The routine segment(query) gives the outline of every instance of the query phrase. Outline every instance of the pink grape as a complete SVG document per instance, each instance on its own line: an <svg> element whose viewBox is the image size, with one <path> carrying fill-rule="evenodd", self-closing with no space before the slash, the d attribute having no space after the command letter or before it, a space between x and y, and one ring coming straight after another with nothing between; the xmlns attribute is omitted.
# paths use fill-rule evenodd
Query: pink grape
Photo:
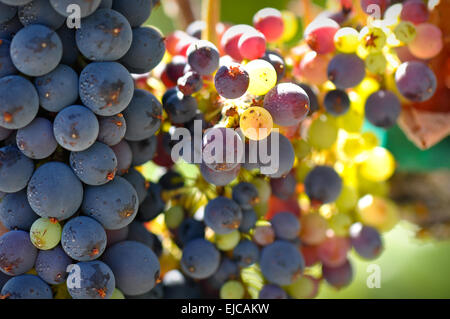
<svg viewBox="0 0 450 319"><path fill-rule="evenodd" d="M422 59L429 59L434 57L440 53L443 47L442 31L436 26L432 24L428 23L422 23L416 27L416 36L412 42L408 46L411 53L416 57Z"/></svg>
<svg viewBox="0 0 450 319"><path fill-rule="evenodd" d="M253 60L261 58L265 54L266 48L266 40L264 34L258 31L251 31L253 32L248 32L242 35L239 40L238 45L239 51L242 57L249 60Z"/></svg>
<svg viewBox="0 0 450 319"><path fill-rule="evenodd" d="M304 35L307 43L310 48L315 51L319 54L326 54L335 51L334 36L340 26L337 22L331 19L327 18L319 18L314 20L311 24L309 24L305 30Z"/></svg>
<svg viewBox="0 0 450 319"><path fill-rule="evenodd" d="M306 54L303 58L299 65L299 70L302 77L307 81L313 84L318 85L322 84L328 80L327 73L327 69L329 61L328 57L324 55L318 55L316 52L312 51Z"/></svg>
<svg viewBox="0 0 450 319"><path fill-rule="evenodd" d="M221 45L227 55L231 56L235 61L241 61L242 59L238 45L240 39L242 35L246 33L255 31L255 29L249 25L239 24L240 25L235 25L229 28L223 35L221 41Z"/></svg>
<svg viewBox="0 0 450 319"><path fill-rule="evenodd" d="M426 4L421 0L407 0L403 5L402 10L400 15L400 19L405 21L409 21L415 24L420 24L427 21L429 17L429 13Z"/></svg>
<svg viewBox="0 0 450 319"><path fill-rule="evenodd" d="M254 15L253 20L253 24L257 30L263 33L266 38L268 42L275 42L282 36L284 29L284 24L281 13L277 9L271 8L265 8L260 10Z"/></svg>

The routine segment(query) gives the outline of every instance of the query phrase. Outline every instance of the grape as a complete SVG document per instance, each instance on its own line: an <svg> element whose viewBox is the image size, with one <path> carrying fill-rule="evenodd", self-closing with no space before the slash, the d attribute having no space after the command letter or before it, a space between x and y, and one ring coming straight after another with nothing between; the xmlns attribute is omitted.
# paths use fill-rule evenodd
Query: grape
<svg viewBox="0 0 450 319"><path fill-rule="evenodd" d="M77 211L81 204L83 196L83 188L81 183L70 168L65 164L58 162L48 162L37 169L34 173L28 185L27 194L31 208L40 216L46 218L54 217L58 220L63 220L69 218Z"/></svg>
<svg viewBox="0 0 450 319"><path fill-rule="evenodd" d="M129 225L128 225L124 227L116 230L105 230L105 231L107 238L107 244L106 248L118 242L120 242L126 240L128 236L129 230Z"/></svg>
<svg viewBox="0 0 450 319"><path fill-rule="evenodd" d="M187 95L183 95L180 91L175 94L173 94L165 101L167 102L162 105L168 114L172 124L179 124L188 122L193 119L196 113L197 109L197 100L191 96Z"/></svg>
<svg viewBox="0 0 450 319"><path fill-rule="evenodd" d="M278 285L270 284L265 284L260 291L258 297L260 299L287 299L287 295L285 291L280 287Z"/></svg>
<svg viewBox="0 0 450 319"><path fill-rule="evenodd" d="M200 39L202 34L202 33L206 27L206 23L204 21L200 20L197 20L192 22L187 26L186 31L186 33L193 37Z"/></svg>
<svg viewBox="0 0 450 319"><path fill-rule="evenodd" d="M34 82L39 96L40 105L45 109L51 112L58 112L65 107L75 103L78 99L78 75L72 68L61 64L53 71L43 76L36 78Z"/></svg>
<svg viewBox="0 0 450 319"><path fill-rule="evenodd" d="M8 21L13 18L16 14L17 12L17 8L6 4L0 3L0 24L2 24Z"/></svg>
<svg viewBox="0 0 450 319"><path fill-rule="evenodd" d="M333 231L335 235L342 237L348 236L349 230L350 227L353 221L351 217L348 215L344 213L338 213L334 215L333 215L330 220L330 227Z"/></svg>
<svg viewBox="0 0 450 319"><path fill-rule="evenodd" d="M251 229L253 229L255 225L258 218L254 210L253 209L249 209L247 210L242 210L242 219L239 227L239 231L244 233L248 233Z"/></svg>
<svg viewBox="0 0 450 319"><path fill-rule="evenodd" d="M206 165L213 170L218 171L228 171L232 170L238 166L243 155L243 142L240 135L234 130L227 128L218 127L216 128L209 129L203 137L203 160Z"/></svg>
<svg viewBox="0 0 450 319"><path fill-rule="evenodd" d="M359 37L361 44L366 51L370 53L378 52L382 50L386 43L386 36L381 28L373 27L365 27L359 32Z"/></svg>
<svg viewBox="0 0 450 319"><path fill-rule="evenodd" d="M381 90L374 93L372 93L366 101L365 108L365 115L368 121L369 121L374 125L379 127L388 128L394 126L400 114L401 109L401 105L399 100L395 94L390 91Z"/></svg>
<svg viewBox="0 0 450 319"><path fill-rule="evenodd" d="M329 57L326 55L320 55L313 51L310 51L304 56L299 65L299 70L301 75L304 79L312 84L318 85L322 84L327 81L327 69L329 62Z"/></svg>
<svg viewBox="0 0 450 319"><path fill-rule="evenodd" d="M7 228L11 230L18 229L28 231L33 223L38 217L31 208L28 202L25 189L16 193L6 194L0 196L0 222Z"/></svg>
<svg viewBox="0 0 450 319"><path fill-rule="evenodd" d="M233 249L233 259L236 260L239 266L244 268L249 266L259 261L259 249L256 244L249 240L243 240Z"/></svg>
<svg viewBox="0 0 450 319"><path fill-rule="evenodd" d="M400 15L400 19L404 21L408 21L413 23L417 25L418 24L423 23L427 21L429 17L429 13L426 4L421 0L408 0L403 3L402 9Z"/></svg>
<svg viewBox="0 0 450 319"><path fill-rule="evenodd" d="M334 37L339 28L339 24L333 20L328 18L319 17L307 26L304 32L304 36L309 47L318 54L325 54L333 52L335 49L334 41Z"/></svg>
<svg viewBox="0 0 450 319"><path fill-rule="evenodd" d="M35 117L39 108L39 98L35 88L34 87L31 82L20 76L11 75L0 78L0 99L2 103L0 106L0 126L9 129L17 129L27 126Z"/></svg>
<svg viewBox="0 0 450 319"><path fill-rule="evenodd" d="M178 299L189 298L196 299L200 298L201 292L199 288L193 281L185 277L178 269L173 269L165 274L162 282L164 294L164 298L169 299Z"/></svg>
<svg viewBox="0 0 450 319"><path fill-rule="evenodd" d="M4 39L0 39L0 77L2 77L15 74L17 71L11 59L10 54L10 46L11 42L8 40Z"/></svg>
<svg viewBox="0 0 450 319"><path fill-rule="evenodd" d="M414 40L416 36L416 27L411 23L407 21L402 21L395 27L394 32L394 34L397 39L402 42L407 44Z"/></svg>
<svg viewBox="0 0 450 319"><path fill-rule="evenodd" d="M239 268L236 262L226 257L223 257L222 259L219 267L212 277L209 278L208 281L214 288L220 288L226 281L230 279L234 279L238 278L239 274Z"/></svg>
<svg viewBox="0 0 450 319"><path fill-rule="evenodd" d="M108 299L114 299L112 300L120 299L118 300L125 299L125 297L121 291L119 289L115 288L110 298Z"/></svg>
<svg viewBox="0 0 450 319"><path fill-rule="evenodd" d="M113 2L113 9L124 15L130 23L132 27L138 27L144 23L150 16L152 9L153 5L152 0L118 0Z"/></svg>
<svg viewBox="0 0 450 319"><path fill-rule="evenodd" d="M331 114L337 116L345 114L349 110L350 104L350 100L346 92L342 90L337 89L333 90L327 92L324 99L324 105L326 110Z"/></svg>
<svg viewBox="0 0 450 319"><path fill-rule="evenodd" d="M225 98L229 99L233 99L241 97L247 90L249 83L249 74L241 65L237 63L232 62L221 66L218 70L215 75L214 81L215 87L218 93Z"/></svg>
<svg viewBox="0 0 450 319"><path fill-rule="evenodd" d="M177 55L179 53L177 49L177 45L183 40L181 39L190 38L192 37L185 32L179 30L175 30L175 31L167 35L165 39L165 44L167 48L167 52L173 57Z"/></svg>
<svg viewBox="0 0 450 319"><path fill-rule="evenodd" d="M366 195L358 201L357 209L358 215L360 219L365 225L374 227L381 231L387 231L391 229L395 226L399 219L397 209L394 203L387 199L382 198L375 196L370 195Z"/></svg>
<svg viewBox="0 0 450 319"><path fill-rule="evenodd" d="M104 185L98 186L86 186L82 205L82 209L85 214L97 220L103 225L105 229L120 229L131 223L137 214L138 206L138 199L136 191L128 181L121 177L117 176L112 181Z"/></svg>
<svg viewBox="0 0 450 319"><path fill-rule="evenodd" d="M200 165L200 170L203 177L208 183L213 184L217 186L224 186L228 184L232 181L238 176L240 169L241 166L239 165L230 170L226 171L217 171L207 166L207 165L203 163L201 164Z"/></svg>
<svg viewBox="0 0 450 319"><path fill-rule="evenodd" d="M175 86L175 83L176 85L178 79L185 74L185 70L187 66L187 62L186 57L179 55L175 55L177 56L172 57L171 61L165 66L165 71L169 80L170 84L170 86Z"/></svg>
<svg viewBox="0 0 450 319"><path fill-rule="evenodd" d="M218 234L227 234L238 228L242 219L242 213L241 209L238 204L234 201L225 197L219 196L209 202L205 208L205 212L204 219L205 224L212 229Z"/></svg>
<svg viewBox="0 0 450 319"><path fill-rule="evenodd" d="M8 232L0 237L0 270L4 273L11 276L15 276L23 274L32 269L35 263L37 254L37 250L31 242L29 233L21 230L13 230Z"/></svg>
<svg viewBox="0 0 450 319"><path fill-rule="evenodd" d="M372 15L379 11L381 15L384 11L385 11L390 3L390 0L360 0L360 4L363 11L365 13L368 15ZM377 9L373 9L375 5ZM379 19L382 17L377 17L375 18Z"/></svg>
<svg viewBox="0 0 450 319"><path fill-rule="evenodd" d="M87 17L94 12L99 6L102 0L88 0L90 1L82 0L49 0L54 9L61 15L67 17L73 13L73 11L67 11L68 6L72 5L76 5L80 7L81 18Z"/></svg>
<svg viewBox="0 0 450 319"><path fill-rule="evenodd" d="M179 173L175 171L171 170L169 170L162 176L161 177L158 182L164 190L173 190L178 189L184 186L184 180L183 176Z"/></svg>
<svg viewBox="0 0 450 319"><path fill-rule="evenodd" d="M423 23L416 26L416 35L414 39L409 43L408 47L411 53L416 57L422 59L429 59L434 57L438 55L441 51L443 47L442 31L436 26L432 24L428 23Z"/></svg>
<svg viewBox="0 0 450 319"><path fill-rule="evenodd" d="M305 260L305 263L306 267L310 267L316 265L319 261L319 259L317 255L317 246L309 245L302 244L300 247L300 250ZM313 214L316 215L318 214Z"/></svg>
<svg viewBox="0 0 450 319"><path fill-rule="evenodd" d="M245 67L248 73L249 77L249 85L247 90L249 94L258 95L265 95L271 89L274 87L277 81L277 74L275 68L268 62L259 58L248 63Z"/></svg>
<svg viewBox="0 0 450 319"><path fill-rule="evenodd" d="M30 76L41 76L50 72L56 68L62 57L62 43L59 37L54 31L43 25L29 25L20 30L12 40L10 51L12 60L16 68L21 72Z"/></svg>
<svg viewBox="0 0 450 319"><path fill-rule="evenodd" d="M319 286L319 281L313 277L308 275L304 275L287 287L287 292L288 290L289 295L297 299L309 299L317 297Z"/></svg>
<svg viewBox="0 0 450 319"><path fill-rule="evenodd" d="M162 189L160 185L155 183L150 183L150 186L148 188L148 192L146 198L140 206L139 211L137 218L142 221L149 221L153 219L158 215L163 212L164 208L165 208L165 204L161 197L161 193Z"/></svg>
<svg viewBox="0 0 450 319"><path fill-rule="evenodd" d="M362 164L360 170L362 176L369 180L374 181L384 181L390 178L393 174L395 170L395 160L393 156L387 149L380 147L376 147L367 153L367 158Z"/></svg>
<svg viewBox="0 0 450 319"><path fill-rule="evenodd" d="M359 44L359 35L358 31L353 28L349 27L344 27L342 28L341 28L335 33L334 38L334 43L336 47L337 50L343 53L351 53L355 52Z"/></svg>
<svg viewBox="0 0 450 319"><path fill-rule="evenodd" d="M122 140L122 141L115 145L111 147L115 154L117 159L117 173L118 175L122 175L126 173L131 166L133 158L133 155L130 147L128 143L124 140Z"/></svg>
<svg viewBox="0 0 450 319"><path fill-rule="evenodd" d="M110 267L103 262L99 261L91 261L89 262L80 262L71 266L67 280L67 285L68 291L73 299L110 299L115 288L116 283L115 274L112 272Z"/></svg>
<svg viewBox="0 0 450 319"><path fill-rule="evenodd" d="M131 72L141 74L146 73L150 71L159 64L163 57L165 52L165 46L163 37L160 31L153 27L142 27L133 29L133 41L131 47L121 60L121 63Z"/></svg>
<svg viewBox="0 0 450 319"><path fill-rule="evenodd" d="M309 128L308 135L308 142L312 147L320 149L326 149L330 148L335 143L337 139L338 129L337 124L335 119L330 116L322 115L314 119L311 124Z"/></svg>
<svg viewBox="0 0 450 319"><path fill-rule="evenodd" d="M21 153L19 149L14 145L10 145L0 148L0 192L15 193L25 188L34 171L34 165L33 161Z"/></svg>
<svg viewBox="0 0 450 319"><path fill-rule="evenodd" d="M344 89L353 87L357 85L362 81L365 76L365 66L364 61L360 59L357 55L353 54L338 54L333 57L329 64L327 69L328 79L332 81L336 86L337 88Z"/></svg>
<svg viewBox="0 0 450 319"><path fill-rule="evenodd" d="M238 45L240 39L243 34L256 30L252 26L242 24L238 24L230 27L226 30L221 39L221 46L224 50L227 55L231 56L234 60L239 61L243 59L240 52Z"/></svg>
<svg viewBox="0 0 450 319"><path fill-rule="evenodd" d="M329 203L335 201L339 195L341 191L342 187L342 180L333 168L329 166L315 166L308 174L305 180L305 191L308 196L312 202L317 202L321 204L325 203Z"/></svg>
<svg viewBox="0 0 450 319"><path fill-rule="evenodd" d="M332 286L340 289L350 284L353 278L353 272L352 267L348 259L344 264L338 267L330 267L323 265L322 270L323 278Z"/></svg>
<svg viewBox="0 0 450 319"><path fill-rule="evenodd" d="M283 78L285 74L286 70L285 62L282 56L276 52L274 51L267 50L263 56L262 55L261 59L265 60L271 64L275 69L277 73L277 82L280 82Z"/></svg>
<svg viewBox="0 0 450 319"><path fill-rule="evenodd" d="M317 96L317 92L312 87L307 84L303 83L297 83L307 94L310 102L309 105L310 106L309 113L310 114L319 110L319 104Z"/></svg>
<svg viewBox="0 0 450 319"><path fill-rule="evenodd" d="M61 284L66 280L67 276L67 268L72 262L71 258L69 258L60 246L58 246L50 250L43 250L39 251L36 261L35 268L37 273L43 280L49 284L54 285Z"/></svg>
<svg viewBox="0 0 450 319"><path fill-rule="evenodd" d="M180 91L185 95L192 95L192 94L197 92L202 89L203 85L203 82L201 77L198 73L190 71L186 73L182 77L178 78L177 82L177 86Z"/></svg>
<svg viewBox="0 0 450 319"><path fill-rule="evenodd" d="M78 48L76 44L76 40L75 29L69 29L64 25L56 31L61 40L63 48L63 53L61 61L62 64L71 65L75 64L79 55Z"/></svg>
<svg viewBox="0 0 450 319"><path fill-rule="evenodd" d="M86 107L79 105L73 105L65 108L57 114L53 124L54 135L58 143L64 148L71 151L82 151L88 149L97 140L99 129L99 124L97 119L94 114Z"/></svg>
<svg viewBox="0 0 450 319"><path fill-rule="evenodd" d="M309 110L309 98L305 91L299 86L293 83L280 83L270 90L266 95L264 99L264 106L271 114L275 123L282 126L289 126L296 125L305 118Z"/></svg>
<svg viewBox="0 0 450 319"><path fill-rule="evenodd" d="M272 8L265 8L260 10L254 15L253 20L253 24L257 30L263 33L268 42L275 42L280 39L283 34L284 28L285 28L281 13L281 12L276 9Z"/></svg>
<svg viewBox="0 0 450 319"><path fill-rule="evenodd" d="M35 247L41 250L48 250L53 248L57 246L61 239L61 227L59 223L55 219L39 218L32 225L30 231L30 237L31 241Z"/></svg>
<svg viewBox="0 0 450 319"><path fill-rule="evenodd" d="M326 232L328 228L328 224L326 219L317 213L313 213L302 216L301 221L302 228L301 229L300 240L301 238L302 242L308 245L317 245L324 241L326 237Z"/></svg>
<svg viewBox="0 0 450 319"><path fill-rule="evenodd" d="M259 202L267 202L269 199L271 195L271 187L269 182L262 178L255 178L252 180L252 184L256 187L258 192Z"/></svg>
<svg viewBox="0 0 450 319"><path fill-rule="evenodd" d="M356 189L352 187L345 185L343 185L341 193L337 199L336 202L337 208L338 208L340 212L346 213L352 211L355 207L357 203L358 199L358 194Z"/></svg>
<svg viewBox="0 0 450 319"><path fill-rule="evenodd" d="M261 58L265 54L266 48L266 40L264 34L258 31L248 32L243 34L240 38L238 44L239 51L241 56L245 59L252 60Z"/></svg>
<svg viewBox="0 0 450 319"><path fill-rule="evenodd" d="M117 145L125 136L127 129L127 125L124 117L122 113L113 116L101 117L98 118L99 124L99 132L97 140L101 142L110 146Z"/></svg>
<svg viewBox="0 0 450 319"><path fill-rule="evenodd" d="M80 98L84 105L91 109L95 114L103 116L109 116L117 114L123 111L129 104L132 99L134 91L134 85L133 80L130 74L121 64L114 62L98 62L90 64L84 68L79 77L79 90Z"/></svg>
<svg viewBox="0 0 450 319"><path fill-rule="evenodd" d="M379 53L372 53L367 56L365 60L365 65L369 72L376 74L382 74L386 71L387 61L385 57L382 53L378 52Z"/></svg>
<svg viewBox="0 0 450 319"><path fill-rule="evenodd" d="M209 75L215 72L219 66L220 55L216 47L211 42L204 40L198 40L190 45L187 51L187 56L188 62L192 69L201 75Z"/></svg>
<svg viewBox="0 0 450 319"><path fill-rule="evenodd" d="M352 245L360 256L367 259L373 259L377 258L380 254L383 246L381 237L379 233L376 229L369 226L365 226L360 223L356 223L351 226L350 230L351 242Z"/></svg>
<svg viewBox="0 0 450 319"><path fill-rule="evenodd" d="M0 23L0 38L4 39L11 40L17 32L23 28L23 26L17 16L14 16L14 17L7 21L3 23Z"/></svg>
<svg viewBox="0 0 450 319"><path fill-rule="evenodd" d="M141 141L133 142L128 142L131 149L133 158L132 165L137 166L141 165L151 160L154 156L156 151L157 143L157 139L154 135L149 138Z"/></svg>
<svg viewBox="0 0 450 319"><path fill-rule="evenodd" d="M126 131L125 138L130 141L139 141L147 139L154 135L161 125L162 109L162 105L153 94L143 90L135 89L133 98L128 106L123 113L125 120L128 125Z"/></svg>
<svg viewBox="0 0 450 319"><path fill-rule="evenodd" d="M260 259L261 271L268 282L280 285L288 285L295 281L298 276L303 272L304 266L304 261L302 256L298 249L291 243L279 240L263 248Z"/></svg>
<svg viewBox="0 0 450 319"><path fill-rule="evenodd" d="M57 147L57 143L53 135L53 126L51 122L44 118L35 118L30 124L25 127L18 130L16 137L18 148L28 157L34 159L43 159L53 154Z"/></svg>
<svg viewBox="0 0 450 319"><path fill-rule="evenodd" d="M223 299L243 299L245 294L245 290L243 284L238 281L232 280L230 280L223 285L220 290L220 298Z"/></svg>
<svg viewBox="0 0 450 319"><path fill-rule="evenodd" d="M274 230L275 234L278 239L289 240L293 240L298 237L300 230L300 223L297 217L293 214L289 212L282 212L276 214L271 220L272 227Z"/></svg>
<svg viewBox="0 0 450 319"><path fill-rule="evenodd" d="M96 142L91 147L84 151L78 152L71 152L70 157L70 164L74 172L83 183L96 186L105 184L114 179L115 173L117 166L117 159L112 149L103 143Z"/></svg>
<svg viewBox="0 0 450 319"><path fill-rule="evenodd" d="M317 250L317 255L322 262L324 266L331 267L338 267L344 264L347 260L347 254L351 248L351 245L349 239L345 237L331 236L333 237L328 237L318 245Z"/></svg>
<svg viewBox="0 0 450 319"><path fill-rule="evenodd" d="M179 92L180 91L176 88L178 87L173 87L169 89L163 94L163 95L161 99L163 106L166 105L167 102L170 97L175 94Z"/></svg>
<svg viewBox="0 0 450 319"><path fill-rule="evenodd" d="M253 184L246 182L241 182L232 188L232 198L241 208L246 210L251 209L253 204L257 203L258 199L258 192L256 188Z"/></svg>
<svg viewBox="0 0 450 319"><path fill-rule="evenodd" d="M112 8L113 0L102 0L98 8L99 9L103 8L110 9Z"/></svg>
<svg viewBox="0 0 450 319"><path fill-rule="evenodd" d="M21 22L25 26L32 24L37 24L44 25L52 29L57 29L63 25L66 19L55 11L55 9L50 5L49 1L45 0L33 0L27 4L18 8L18 16Z"/></svg>
<svg viewBox="0 0 450 319"><path fill-rule="evenodd" d="M13 299L53 299L51 288L41 279L37 276L28 274L12 277L4 286L1 291L2 298Z"/></svg>
<svg viewBox="0 0 450 319"><path fill-rule="evenodd" d="M102 226L95 220L91 218L83 216L79 216L72 219L65 224L62 233L61 243L62 247L68 256L78 261L88 261L96 259L105 251L107 239L106 234Z"/></svg>
<svg viewBox="0 0 450 319"><path fill-rule="evenodd" d="M197 238L187 243L183 250L181 262L181 268L185 274L194 279L204 279L213 275L218 269L220 261L220 255L214 245L204 239Z"/></svg>
<svg viewBox="0 0 450 319"><path fill-rule="evenodd" d="M144 201L147 195L147 187L145 178L141 175L141 173L134 169L132 169L127 172L127 174L123 176L133 187L136 191L137 195L138 195L139 203L140 205Z"/></svg>
<svg viewBox="0 0 450 319"><path fill-rule="evenodd" d="M229 251L235 248L238 244L240 240L240 232L237 230L235 230L231 232L226 234L215 234L214 239L215 246L220 250L223 251Z"/></svg>
<svg viewBox="0 0 450 319"><path fill-rule="evenodd" d="M178 238L181 242L183 246L187 244L189 242L195 239L200 238L204 238L205 234L204 227L205 225L201 222L191 218L186 218L181 224L178 229Z"/></svg>
<svg viewBox="0 0 450 319"><path fill-rule="evenodd" d="M262 246L266 246L274 242L275 238L275 233L272 227L270 226L256 226L253 232L253 241L259 245Z"/></svg>
<svg viewBox="0 0 450 319"><path fill-rule="evenodd" d="M160 275L160 265L157 257L150 248L141 243L133 241L125 241L116 244L107 249L103 258L105 263L111 267L116 279L117 286L124 294L132 296L143 294L151 290L155 285Z"/></svg>
<svg viewBox="0 0 450 319"><path fill-rule="evenodd" d="M76 41L79 51L87 58L94 61L113 61L122 58L130 48L132 43L132 30L126 18L121 14L116 11L109 9L100 9L88 17L83 20L83 27L76 30Z"/></svg>

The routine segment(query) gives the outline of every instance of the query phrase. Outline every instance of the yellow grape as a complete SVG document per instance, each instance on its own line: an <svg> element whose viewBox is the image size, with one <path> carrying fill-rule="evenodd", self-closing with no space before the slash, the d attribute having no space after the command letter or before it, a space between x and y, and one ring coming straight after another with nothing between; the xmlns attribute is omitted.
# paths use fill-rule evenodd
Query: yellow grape
<svg viewBox="0 0 450 319"><path fill-rule="evenodd" d="M377 136L372 132L365 132L361 134L362 137L364 142L364 146L365 150L370 150L379 145L379 141Z"/></svg>
<svg viewBox="0 0 450 319"><path fill-rule="evenodd" d="M296 180L300 182L303 182L307 175L312 169L314 166L314 164L312 162L308 161L301 161L298 166L297 166L295 171L296 175Z"/></svg>
<svg viewBox="0 0 450 319"><path fill-rule="evenodd" d="M344 53L351 53L355 52L359 44L359 34L357 30L353 28L349 27L345 27L340 29L335 33L334 40L334 42L337 50L338 50Z"/></svg>
<svg viewBox="0 0 450 319"><path fill-rule="evenodd" d="M215 234L215 243L218 249L223 251L227 251L231 250L235 247L236 247L240 240L240 232L237 230L235 230L230 233L226 234Z"/></svg>
<svg viewBox="0 0 450 319"><path fill-rule="evenodd" d="M119 289L115 288L115 290L113 292L112 297L111 295L110 299L125 299L125 297L121 291Z"/></svg>
<svg viewBox="0 0 450 319"><path fill-rule="evenodd" d="M276 71L272 65L268 62L261 59L257 59L252 61L245 65L245 69L246 69L249 75L249 80L248 93L255 95L264 95L271 89L276 85L277 79L277 75Z"/></svg>
<svg viewBox="0 0 450 319"><path fill-rule="evenodd" d="M352 218L348 215L344 213L340 213L333 215L330 220L330 226L331 228L337 236L343 237L347 237L349 233L349 229L353 222Z"/></svg>
<svg viewBox="0 0 450 319"><path fill-rule="evenodd" d="M360 171L362 176L367 179L371 181L385 181L390 178L393 174L395 170L395 160L392 154L386 149L382 147L376 147L369 151L368 151L366 160L361 164Z"/></svg>
<svg viewBox="0 0 450 319"><path fill-rule="evenodd" d="M394 32L394 34L397 39L402 42L406 44L410 43L416 36L416 28L411 22L407 21L402 21L395 27Z"/></svg>
<svg viewBox="0 0 450 319"><path fill-rule="evenodd" d="M298 279L285 288L290 296L296 299L308 299L313 298L317 295L318 289L318 280L308 275L304 275L299 277Z"/></svg>
<svg viewBox="0 0 450 319"><path fill-rule="evenodd" d="M164 212L164 218L166 226L170 229L174 229L178 227L182 222L184 218L184 211L182 207L180 206L173 206Z"/></svg>
<svg viewBox="0 0 450 319"><path fill-rule="evenodd" d="M347 94L349 95L350 103L350 110L354 110L355 111L359 114L363 115L364 114L365 102L365 98L364 98L357 92L355 91L351 91Z"/></svg>
<svg viewBox="0 0 450 319"><path fill-rule="evenodd" d="M357 190L353 187L347 185L343 185L341 192L335 203L340 213L348 213L352 211L356 206L358 201L358 194Z"/></svg>
<svg viewBox="0 0 450 319"><path fill-rule="evenodd" d="M365 150L364 145L364 141L359 134L348 134L344 131L340 130L338 137L338 142L337 147L338 157L345 161L350 161L358 162L363 160L362 154Z"/></svg>
<svg viewBox="0 0 450 319"><path fill-rule="evenodd" d="M309 128L308 135L308 143L313 147L319 149L327 149L331 147L335 142L337 138L338 130L337 124L335 118L323 114L313 120Z"/></svg>
<svg viewBox="0 0 450 319"><path fill-rule="evenodd" d="M375 52L377 53L372 53L367 56L365 60L365 65L369 72L376 74L381 74L385 73L387 65L387 61L383 53L379 52Z"/></svg>
<svg viewBox="0 0 450 319"><path fill-rule="evenodd" d="M244 298L245 292L244 286L238 281L234 280L230 280L223 285L220 290L220 298L223 299L240 299Z"/></svg>
<svg viewBox="0 0 450 319"><path fill-rule="evenodd" d="M281 42L287 42L291 40L296 34L298 30L298 23L296 15L292 12L283 10L285 11L281 11L282 19L284 23L284 28L283 33L281 37Z"/></svg>
<svg viewBox="0 0 450 319"><path fill-rule="evenodd" d="M360 132L364 122L364 115L358 112L354 109L350 108L345 114L338 117L337 119L337 123L338 127L348 132L355 133Z"/></svg>
<svg viewBox="0 0 450 319"><path fill-rule="evenodd" d="M360 32L359 35L359 39L362 46L368 53L378 52L382 50L386 43L386 35L381 28L373 27L369 27L365 26Z"/></svg>
<svg viewBox="0 0 450 319"><path fill-rule="evenodd" d="M241 114L240 119L240 127L244 135L248 138L252 140L260 140L264 139L269 136L273 127L273 120L271 115L265 108L259 107L250 107Z"/></svg>
<svg viewBox="0 0 450 319"><path fill-rule="evenodd" d="M375 196L371 195L367 195L358 200L357 210L359 219L365 224L376 228L381 231L387 231L393 228L397 224L399 217L396 205L388 199Z"/></svg>
<svg viewBox="0 0 450 319"><path fill-rule="evenodd" d="M51 219L45 218L38 218L32 225L30 231L30 239L34 246L41 250L48 250L53 248L57 246L61 239L62 230L61 226L57 220L52 218Z"/></svg>
<svg viewBox="0 0 450 319"><path fill-rule="evenodd" d="M297 139L293 141L292 142L293 146L296 157L300 160L306 157L310 154L311 150L311 148L310 146L305 140L301 139Z"/></svg>
<svg viewBox="0 0 450 319"><path fill-rule="evenodd" d="M361 97L363 101L363 104L365 104L365 99L373 93L379 90L380 88L380 83L376 80L370 77L365 77L358 86L355 87L355 89Z"/></svg>

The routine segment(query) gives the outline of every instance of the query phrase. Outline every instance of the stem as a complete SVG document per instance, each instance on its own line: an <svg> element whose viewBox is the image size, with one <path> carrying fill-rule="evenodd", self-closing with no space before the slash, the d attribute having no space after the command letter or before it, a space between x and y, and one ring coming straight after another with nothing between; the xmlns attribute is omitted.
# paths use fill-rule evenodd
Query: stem
<svg viewBox="0 0 450 319"><path fill-rule="evenodd" d="M312 20L312 18L311 5L310 0L301 0L302 2L303 11L304 17L304 25L306 26L310 24Z"/></svg>
<svg viewBox="0 0 450 319"><path fill-rule="evenodd" d="M211 42L217 46L217 39L216 26L219 21L220 17L220 6L221 0L203 0L202 5L202 20L205 22L206 26L202 34L202 39L207 40Z"/></svg>
<svg viewBox="0 0 450 319"><path fill-rule="evenodd" d="M191 5L190 0L176 0L176 2L183 18L182 20L183 25L181 26L183 30L184 29L191 23L195 20L194 13L193 13Z"/></svg>

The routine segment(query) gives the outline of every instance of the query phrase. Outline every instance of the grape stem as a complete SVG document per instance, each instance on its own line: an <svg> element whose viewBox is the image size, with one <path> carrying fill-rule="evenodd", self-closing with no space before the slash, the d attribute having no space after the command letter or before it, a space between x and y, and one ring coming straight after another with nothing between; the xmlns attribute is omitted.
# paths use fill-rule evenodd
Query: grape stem
<svg viewBox="0 0 450 319"><path fill-rule="evenodd" d="M219 21L220 17L220 10L221 0L203 0L202 5L202 20L205 22L206 26L202 34L202 39L207 40L211 42L217 46L218 45L217 40L216 26Z"/></svg>
<svg viewBox="0 0 450 319"><path fill-rule="evenodd" d="M176 0L176 2L178 6L181 13L182 13L183 19L184 24L183 29L186 27L195 20L194 14L192 9L191 4L189 0Z"/></svg>
<svg viewBox="0 0 450 319"><path fill-rule="evenodd" d="M305 25L309 25L311 23L312 19L311 5L310 0L300 0L302 1L302 5L304 16L304 23Z"/></svg>

